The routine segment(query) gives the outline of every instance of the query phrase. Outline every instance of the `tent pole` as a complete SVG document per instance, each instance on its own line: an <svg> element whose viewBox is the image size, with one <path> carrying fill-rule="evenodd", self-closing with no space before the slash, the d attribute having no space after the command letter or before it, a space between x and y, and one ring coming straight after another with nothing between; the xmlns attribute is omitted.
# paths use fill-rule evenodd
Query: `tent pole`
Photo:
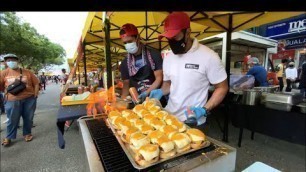
<svg viewBox="0 0 306 172"><path fill-rule="evenodd" d="M147 42L148 38L148 15L146 10L145 15L145 21L146 27L145 25L146 33L146 37L145 39Z"/></svg>
<svg viewBox="0 0 306 172"><path fill-rule="evenodd" d="M106 61L107 77L107 84L108 90L112 85L112 71L111 58L110 41L111 43L110 36L110 23L108 18L106 16L105 19L104 24L105 40L105 55Z"/></svg>
<svg viewBox="0 0 306 172"><path fill-rule="evenodd" d="M229 84L230 74L230 70L231 54L231 46L232 30L232 14L229 14L229 23L226 36L226 72L228 76L228 82Z"/></svg>
<svg viewBox="0 0 306 172"><path fill-rule="evenodd" d="M83 62L84 66L85 78L85 86L88 86L87 79L87 69L86 64L87 66L86 61L86 51L85 46L86 48L86 43L84 40L83 47Z"/></svg>
<svg viewBox="0 0 306 172"><path fill-rule="evenodd" d="M81 84L80 79L80 72L79 63L78 65L78 74L79 72L78 76L78 80L79 86Z"/></svg>
<svg viewBox="0 0 306 172"><path fill-rule="evenodd" d="M159 40L159 50L161 53L162 49L161 40L160 42Z"/></svg>

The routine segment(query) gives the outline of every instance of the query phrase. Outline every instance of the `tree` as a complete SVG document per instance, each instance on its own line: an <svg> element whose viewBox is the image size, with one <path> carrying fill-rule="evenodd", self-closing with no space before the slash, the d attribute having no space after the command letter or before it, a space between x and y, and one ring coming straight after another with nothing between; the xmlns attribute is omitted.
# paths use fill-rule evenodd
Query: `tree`
<svg viewBox="0 0 306 172"><path fill-rule="evenodd" d="M31 67L33 70L37 71L52 65L59 65L63 64L65 55L66 55L65 51L61 45L52 42L46 37L37 33L36 29L32 27L29 23L23 22L20 19L14 12L5 12L0 14L0 54L13 53L17 55L20 59L20 64L25 68Z"/></svg>

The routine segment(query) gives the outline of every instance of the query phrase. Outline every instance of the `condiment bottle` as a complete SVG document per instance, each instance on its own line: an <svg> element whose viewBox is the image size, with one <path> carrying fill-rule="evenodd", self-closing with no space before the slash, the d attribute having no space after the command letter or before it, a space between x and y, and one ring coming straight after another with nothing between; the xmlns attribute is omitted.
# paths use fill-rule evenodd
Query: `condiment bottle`
<svg viewBox="0 0 306 172"><path fill-rule="evenodd" d="M129 92L132 98L132 100L135 104L139 104L140 102L140 100L138 98L138 93L135 87L131 87L129 90Z"/></svg>

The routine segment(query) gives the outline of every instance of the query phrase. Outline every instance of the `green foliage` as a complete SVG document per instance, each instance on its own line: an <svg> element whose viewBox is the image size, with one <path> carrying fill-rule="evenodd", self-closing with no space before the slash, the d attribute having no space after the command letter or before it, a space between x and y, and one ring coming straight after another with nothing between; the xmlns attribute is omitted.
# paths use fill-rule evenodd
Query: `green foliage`
<svg viewBox="0 0 306 172"><path fill-rule="evenodd" d="M34 28L28 23L22 22L19 17L12 12L5 12L0 14L0 54L13 53L17 55L20 59L20 64L25 68L29 67L36 71L54 65L60 65L64 63L65 51L61 45L50 42L48 38L43 35L38 34L35 28Z"/></svg>

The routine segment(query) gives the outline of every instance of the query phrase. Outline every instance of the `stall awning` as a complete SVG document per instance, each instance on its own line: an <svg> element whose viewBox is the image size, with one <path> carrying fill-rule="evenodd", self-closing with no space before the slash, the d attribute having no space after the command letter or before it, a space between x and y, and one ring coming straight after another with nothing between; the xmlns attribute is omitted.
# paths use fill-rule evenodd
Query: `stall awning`
<svg viewBox="0 0 306 172"><path fill-rule="evenodd" d="M192 18L192 22L193 22L214 28L220 31L229 31L233 32L250 28L255 27L280 20L303 14L305 14L306 12L230 12L210 12L200 11ZM232 22L230 22L230 16L232 16ZM194 13L189 11L190 15Z"/></svg>
<svg viewBox="0 0 306 172"><path fill-rule="evenodd" d="M139 30L142 42L148 46L156 49L160 51L168 47L167 41L159 41L157 38L160 33L163 32L163 21L170 12L107 12L106 14L109 18L111 27L110 32L110 36L111 40L110 43L112 54L112 62L114 63L121 60L125 57L126 53L124 49L124 45L121 41L119 35L120 27L127 23L133 23ZM81 42L86 44L86 48L87 66L90 68L95 68L98 64L102 64L104 67L105 60L104 56L105 36L103 29L104 25L102 20L103 12L89 12L82 35ZM210 36L224 32L222 31L218 31L211 27L206 27L201 24L195 23L191 23L192 32L192 36L196 37L200 35ZM78 55L76 52L72 61L75 62ZM80 66L83 66L82 62L80 62ZM190 17L193 17L193 14L190 14Z"/></svg>
<svg viewBox="0 0 306 172"><path fill-rule="evenodd" d="M90 71L96 69L98 65L106 66L105 65L105 56L104 52L105 47L104 36L102 21L102 12L89 12L86 21L85 25L83 29L80 45L78 45L82 48L84 44L85 46L86 66L88 71ZM111 46L112 58L112 63L116 63L121 60L125 57L126 51L121 48L117 46L113 46L112 48ZM78 52L75 52L75 54L71 61L70 59L68 62L70 67L73 67L78 57ZM79 67L81 73L82 72L84 66L83 62L80 57L78 64Z"/></svg>
<svg viewBox="0 0 306 172"><path fill-rule="evenodd" d="M231 39L233 44L246 46L260 48L266 49L267 48L273 48L277 47L277 41L272 39L267 38L254 34L243 31L238 31L240 32L236 32L232 33L232 39ZM217 43L221 46L222 44L222 40L224 36L224 34L221 34L201 40L199 41L204 44Z"/></svg>
<svg viewBox="0 0 306 172"><path fill-rule="evenodd" d="M162 50L168 47L167 41L164 40L160 41L157 38L158 34L163 33L163 22L165 18L170 12L151 12L89 12L83 31L81 40L86 46L85 52L87 60L88 69L95 68L101 63L105 67L104 47L106 43L104 38L105 34L103 30L104 24L102 20L104 14L108 16L111 25L110 32L110 42L106 42L111 46L111 54L112 63L116 63L124 58L126 54L123 43L121 41L119 35L120 27L126 23L132 23L137 26L141 36L142 41L148 46L160 50ZM232 32L242 30L253 27L288 18L302 14L306 12L230 12L232 11L224 12L216 12L194 11L192 12L185 12L190 16L191 24L192 36L201 39L225 32ZM77 56L76 54L73 61L74 63ZM85 65L80 62L80 66Z"/></svg>

